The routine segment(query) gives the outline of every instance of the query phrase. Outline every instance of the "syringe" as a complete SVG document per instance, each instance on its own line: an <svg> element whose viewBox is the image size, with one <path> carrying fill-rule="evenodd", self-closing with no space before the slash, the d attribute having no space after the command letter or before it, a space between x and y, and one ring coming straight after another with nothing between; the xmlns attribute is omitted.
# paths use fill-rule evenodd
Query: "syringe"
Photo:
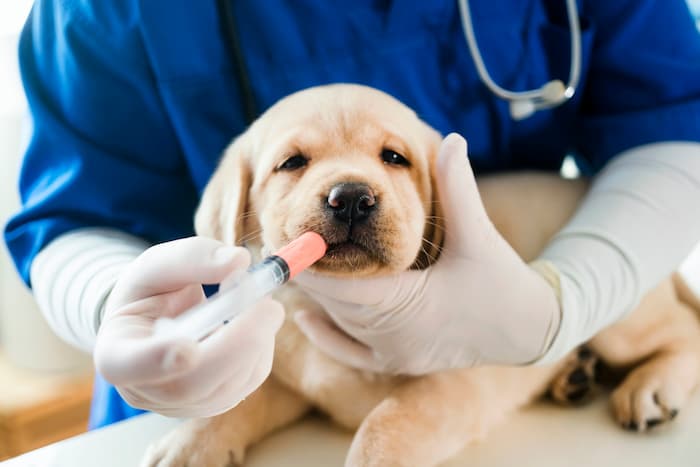
<svg viewBox="0 0 700 467"><path fill-rule="evenodd" d="M232 287L217 293L205 302L188 310L174 318L161 317L155 322L154 335L161 337L188 337L199 341L224 324L235 318L265 296L284 284L298 273L304 270L323 257L328 246L318 233L307 232L284 247L251 267Z"/></svg>

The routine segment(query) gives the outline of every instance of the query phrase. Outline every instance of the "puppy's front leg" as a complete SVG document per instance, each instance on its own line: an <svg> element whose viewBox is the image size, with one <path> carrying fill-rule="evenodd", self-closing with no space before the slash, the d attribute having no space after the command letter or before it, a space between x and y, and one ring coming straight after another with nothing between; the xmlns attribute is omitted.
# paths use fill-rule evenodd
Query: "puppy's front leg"
<svg viewBox="0 0 700 467"><path fill-rule="evenodd" d="M242 465L246 448L258 441L271 432L301 417L310 407L308 402L273 379L269 378L262 386L236 407L218 416L207 418L188 420L161 439L149 447L141 463L141 467L180 467L207 466L236 467Z"/></svg>
<svg viewBox="0 0 700 467"><path fill-rule="evenodd" d="M483 437L489 429L511 411L527 403L543 393L555 369L551 367L486 367L482 368L444 372L410 380L399 387L376 407L362 423L352 443L346 462L346 467L393 466L433 466L453 456L468 442Z"/></svg>

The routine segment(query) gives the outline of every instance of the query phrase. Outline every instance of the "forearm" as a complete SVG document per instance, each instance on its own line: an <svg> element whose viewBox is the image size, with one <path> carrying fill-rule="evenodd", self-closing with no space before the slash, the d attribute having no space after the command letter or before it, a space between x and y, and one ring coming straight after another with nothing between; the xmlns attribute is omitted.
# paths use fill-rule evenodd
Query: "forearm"
<svg viewBox="0 0 700 467"><path fill-rule="evenodd" d="M104 303L123 268L143 252L149 245L143 240L114 229L88 228L68 232L55 239L38 254L32 264L31 271L31 280L35 298L44 316L55 333L68 343L87 351L92 350L99 325Z"/></svg>
<svg viewBox="0 0 700 467"><path fill-rule="evenodd" d="M551 262L558 274L562 315L558 333L540 362L552 361L562 356L572 347L587 340L604 327L618 320L634 308L643 295L679 266L700 238L700 143L660 143L636 148L620 155L599 174L576 214L563 230L553 239L539 259Z"/></svg>

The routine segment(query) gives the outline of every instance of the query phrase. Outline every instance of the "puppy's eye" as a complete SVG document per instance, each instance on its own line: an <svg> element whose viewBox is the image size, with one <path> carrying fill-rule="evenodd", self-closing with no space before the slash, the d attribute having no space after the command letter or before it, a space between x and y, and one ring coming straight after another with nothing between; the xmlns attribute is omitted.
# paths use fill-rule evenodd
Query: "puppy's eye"
<svg viewBox="0 0 700 467"><path fill-rule="evenodd" d="M403 156L395 151L388 149L384 149L381 154L381 157L384 163L393 165L397 165L401 166L410 167L410 162Z"/></svg>
<svg viewBox="0 0 700 467"><path fill-rule="evenodd" d="M282 164L277 167L277 170L281 170L292 171L304 167L308 164L308 159L301 154L297 154L285 160Z"/></svg>

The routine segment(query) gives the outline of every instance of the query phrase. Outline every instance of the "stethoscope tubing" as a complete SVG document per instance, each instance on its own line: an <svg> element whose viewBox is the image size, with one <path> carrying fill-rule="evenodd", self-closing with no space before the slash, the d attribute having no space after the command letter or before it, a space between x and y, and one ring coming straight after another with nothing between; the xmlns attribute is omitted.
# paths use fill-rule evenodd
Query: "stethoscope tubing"
<svg viewBox="0 0 700 467"><path fill-rule="evenodd" d="M553 95L547 92L549 85L557 84L560 80L551 80L540 88L526 91L511 91L500 86L491 77L483 61L474 32L468 0L458 0L461 21L466 42L481 81L493 94L513 105L521 102L531 104L533 111L555 107L572 98L578 88L581 72L581 32L576 0L565 0L566 4L570 34L570 67L568 81L561 92L557 92ZM238 85L243 105L246 122L249 126L259 114L255 100L241 45L235 18L233 0L217 0L217 5L228 53L238 79Z"/></svg>
<svg viewBox="0 0 700 467"><path fill-rule="evenodd" d="M474 32L468 0L458 0L460 14L464 35L481 81L486 85L493 94L506 101L527 100L535 100L548 107L553 107L560 104L573 96L579 84L581 69L581 36L579 16L575 0L566 0L567 11L570 33L570 52L571 56L568 82L565 86L564 96L556 102L548 102L543 96L542 88L525 91L510 91L498 85L491 77L483 61Z"/></svg>

